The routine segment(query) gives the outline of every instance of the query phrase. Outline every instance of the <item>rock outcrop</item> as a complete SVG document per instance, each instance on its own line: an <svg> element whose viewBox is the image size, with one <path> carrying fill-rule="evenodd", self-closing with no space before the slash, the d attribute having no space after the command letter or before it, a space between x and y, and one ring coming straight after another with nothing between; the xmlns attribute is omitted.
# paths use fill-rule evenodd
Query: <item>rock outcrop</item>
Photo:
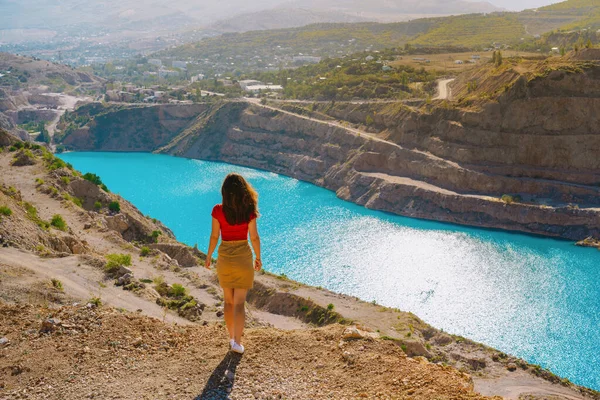
<svg viewBox="0 0 600 400"><path fill-rule="evenodd" d="M152 249L158 250L168 255L172 259L176 260L180 267L196 267L199 263L199 259L194 253L193 249L189 247L182 244L176 243L156 243L149 246Z"/></svg>
<svg viewBox="0 0 600 400"><path fill-rule="evenodd" d="M167 144L192 122L197 116L209 107L205 104L180 105L130 106L104 106L96 102L79 108L73 113L84 118L89 118L91 122L84 128L74 130L65 136L61 141L65 146L79 150L93 150L100 149L108 151L152 151Z"/></svg>
<svg viewBox="0 0 600 400"><path fill-rule="evenodd" d="M311 182L335 191L339 197L373 208L408 216L471 225L523 231L578 240L591 235L600 235L600 215L596 210L566 206L553 207L533 202L506 204L499 199L503 193L527 193L549 198L559 204L563 200L593 201L599 188L540 179L522 178L489 174L419 150L409 149L390 141L359 133L344 127L336 126L257 106L249 106L230 117L229 127L220 124L221 132L200 130L179 141L178 146L168 149L173 154L185 157L224 161L269 170ZM225 105L216 115L229 115L237 105Z"/></svg>

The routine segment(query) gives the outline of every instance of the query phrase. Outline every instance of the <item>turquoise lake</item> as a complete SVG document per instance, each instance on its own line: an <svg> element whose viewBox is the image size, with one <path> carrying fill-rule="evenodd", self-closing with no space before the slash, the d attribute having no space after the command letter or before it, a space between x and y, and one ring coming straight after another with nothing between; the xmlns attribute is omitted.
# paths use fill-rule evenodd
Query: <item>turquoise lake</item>
<svg viewBox="0 0 600 400"><path fill-rule="evenodd" d="M479 229L402 217L371 210L338 199L334 193L307 183L272 173L220 163L184 159L161 155L130 153L67 153L59 156L79 170L98 174L110 189L134 203L143 213L159 219L169 227L181 241L205 251L209 240L212 207L220 201L220 185L227 172L242 173L259 191L259 230L262 239L264 268L273 273L284 273L292 279L414 313L435 327L473 339L543 366L576 383L600 390L600 250L576 247L570 242L493 230Z"/></svg>

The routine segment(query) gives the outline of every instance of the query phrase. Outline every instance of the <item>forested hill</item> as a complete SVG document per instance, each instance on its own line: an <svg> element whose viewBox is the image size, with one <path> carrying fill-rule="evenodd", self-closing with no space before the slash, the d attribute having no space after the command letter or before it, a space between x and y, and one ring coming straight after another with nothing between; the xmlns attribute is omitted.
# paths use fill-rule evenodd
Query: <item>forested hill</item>
<svg viewBox="0 0 600 400"><path fill-rule="evenodd" d="M328 57L349 54L367 49L374 50L402 46L407 44L429 46L462 46L476 49L490 47L494 44L517 47L523 43L538 40L537 35L556 30L583 29L594 30L600 27L600 0L569 0L547 7L515 13L503 12L417 19L411 21L385 24L370 23L315 24L297 28L246 32L246 33L227 34L174 48L157 53L157 57L180 59L194 59L231 57L241 59L271 56L277 58L301 53L315 56Z"/></svg>

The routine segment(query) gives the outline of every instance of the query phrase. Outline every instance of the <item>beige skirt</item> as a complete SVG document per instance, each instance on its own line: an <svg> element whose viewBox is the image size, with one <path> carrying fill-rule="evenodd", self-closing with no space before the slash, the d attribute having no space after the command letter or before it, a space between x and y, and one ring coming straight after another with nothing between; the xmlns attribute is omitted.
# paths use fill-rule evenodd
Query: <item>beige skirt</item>
<svg viewBox="0 0 600 400"><path fill-rule="evenodd" d="M224 288L245 289L249 289L253 287L254 276L253 259L253 255L247 240L241 240L239 241L222 241L218 248L218 256L216 266L217 274L220 286Z"/></svg>

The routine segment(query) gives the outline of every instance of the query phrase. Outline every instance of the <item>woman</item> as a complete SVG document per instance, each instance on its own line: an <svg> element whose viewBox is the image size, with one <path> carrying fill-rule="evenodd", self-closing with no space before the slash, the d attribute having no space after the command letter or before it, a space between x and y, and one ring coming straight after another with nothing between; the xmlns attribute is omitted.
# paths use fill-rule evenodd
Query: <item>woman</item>
<svg viewBox="0 0 600 400"><path fill-rule="evenodd" d="M258 205L257 207L258 194L252 187L240 174L231 173L225 179L221 188L222 198L222 203L215 206L212 211L212 229L205 267L210 270L212 255L217 245L220 234L222 240L219 247L216 267L219 283L224 293L224 317L229 335L231 350L240 354L244 352L244 347L241 343L243 330L245 322L245 304L247 292L253 286L254 276L254 270L260 271L262 267L261 257L260 240L257 229ZM248 243L248 233L256 257L253 262L252 252Z"/></svg>

